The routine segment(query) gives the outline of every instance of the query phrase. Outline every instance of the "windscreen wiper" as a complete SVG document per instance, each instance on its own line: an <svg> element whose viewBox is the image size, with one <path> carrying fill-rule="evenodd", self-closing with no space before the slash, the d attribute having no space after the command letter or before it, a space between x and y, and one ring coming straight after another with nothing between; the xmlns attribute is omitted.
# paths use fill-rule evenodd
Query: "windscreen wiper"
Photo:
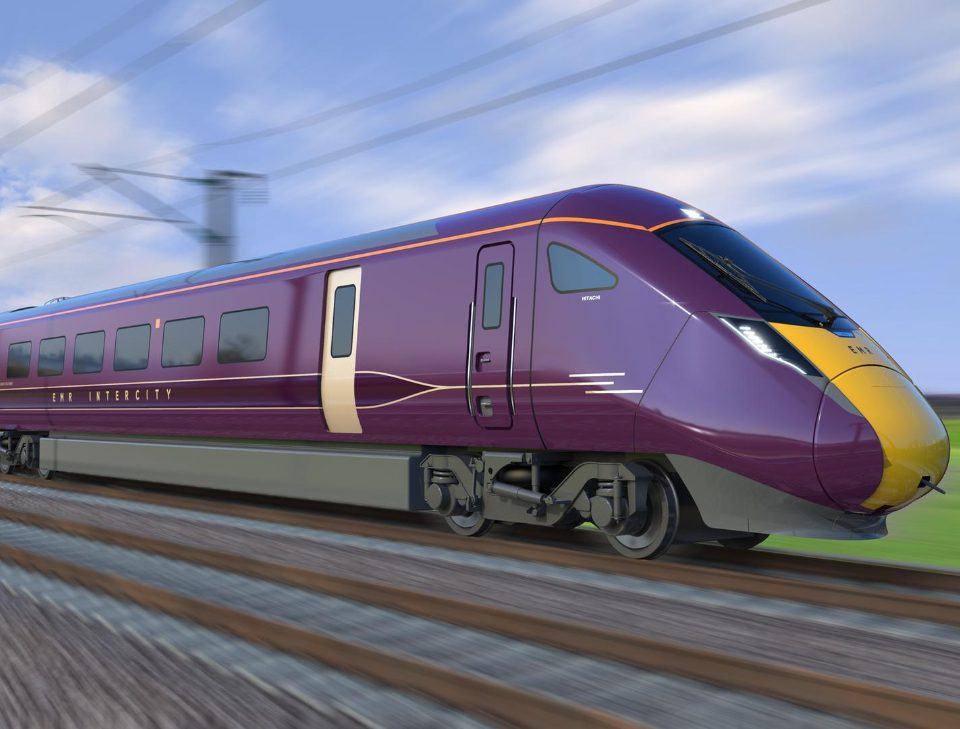
<svg viewBox="0 0 960 729"><path fill-rule="evenodd" d="M682 237L678 237L680 241L715 268L723 275L733 281L753 296L766 303L769 300L745 278L723 262L730 259L721 259L714 254L700 246Z"/></svg>
<svg viewBox="0 0 960 729"><path fill-rule="evenodd" d="M823 322L807 314L779 301L772 300L765 296L749 282L749 278L761 281L774 288L796 296L800 296L789 291L750 274L727 257L719 257L700 246L680 236L679 240L718 270L722 274L736 283L754 297L763 302L795 315L817 326L824 326ZM826 312L820 311L829 320L826 326L828 327L836 317L830 318ZM817 308L816 302L809 302ZM800 297L807 301L806 297Z"/></svg>
<svg viewBox="0 0 960 729"><path fill-rule="evenodd" d="M728 265L737 270L743 277L764 283L764 285L791 296L806 303L815 309L824 316L825 321L821 323L828 328L842 315L832 307L769 281L746 271L738 265L728 259L724 259ZM802 316L802 312L795 312ZM819 325L821 322L813 320Z"/></svg>

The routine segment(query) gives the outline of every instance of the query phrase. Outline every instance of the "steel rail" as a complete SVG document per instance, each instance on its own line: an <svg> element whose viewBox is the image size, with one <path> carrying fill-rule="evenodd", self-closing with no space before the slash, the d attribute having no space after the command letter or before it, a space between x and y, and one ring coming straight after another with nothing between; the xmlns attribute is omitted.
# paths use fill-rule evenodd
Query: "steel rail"
<svg viewBox="0 0 960 729"><path fill-rule="evenodd" d="M939 729L960 715L960 702L922 695L889 686L883 686L763 660L747 658L577 622L571 622L367 580L336 576L305 568L108 529L66 519L0 508L2 519L255 578L275 582L462 627L492 632L520 640L553 646L566 651L621 662L641 669L663 672L746 693L757 694L832 713L841 714L899 729ZM4 559L7 547L0 545L0 559Z"/></svg>
<svg viewBox="0 0 960 729"><path fill-rule="evenodd" d="M61 490L209 513L245 518L380 539L396 540L423 546L522 560L683 585L701 589L729 591L756 596L931 622L960 626L960 602L935 596L907 594L865 586L840 585L696 565L679 562L628 560L609 554L526 541L499 539L468 539L449 533L340 516L279 510L275 508L185 496L126 490L120 491L115 488L18 478L17 482Z"/></svg>
<svg viewBox="0 0 960 729"><path fill-rule="evenodd" d="M133 580L34 553L0 543L0 560L157 611L273 649L319 662L340 671L361 675L398 690L420 694L460 711L490 716L508 725L525 729L540 729L545 726L567 729L579 729L586 726L614 729L643 728L642 724L615 715L535 692L530 692L466 672L456 671L413 658L318 634L281 621L270 620L242 611L190 597Z"/></svg>
<svg viewBox="0 0 960 729"><path fill-rule="evenodd" d="M681 546L675 556L710 564L739 566L787 572L798 574L870 583L884 584L921 590L960 593L960 571L932 569L908 565L899 565L856 559L843 559L765 550L740 551L698 544Z"/></svg>

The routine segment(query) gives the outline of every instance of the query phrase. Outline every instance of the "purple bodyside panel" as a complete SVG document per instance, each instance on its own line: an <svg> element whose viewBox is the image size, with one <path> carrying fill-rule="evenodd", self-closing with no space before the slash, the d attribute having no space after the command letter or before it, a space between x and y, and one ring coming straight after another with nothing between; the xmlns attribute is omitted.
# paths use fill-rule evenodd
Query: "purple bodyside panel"
<svg viewBox="0 0 960 729"><path fill-rule="evenodd" d="M534 394L537 421L548 449L634 451L633 427L637 405L692 310L722 310L732 315L749 316L753 313L724 287L701 274L694 264L647 231L567 221L548 222L557 218L610 219L647 227L678 218L678 202L622 186L606 186L570 194L555 205L540 229L537 286L537 320L533 344L533 366L540 383L570 383L569 387L537 388ZM561 293L552 286L548 259L549 245L555 242L572 247L619 275L615 289L595 292ZM574 382L599 383L576 388ZM594 378L571 377L585 374L602 375Z"/></svg>
<svg viewBox="0 0 960 729"><path fill-rule="evenodd" d="M838 505L850 511L865 511L861 505L876 489L883 475L884 456L881 444L876 433L867 420L850 405L843 396L839 396L848 407L843 406L833 398L829 391L824 395L816 426L814 455L816 469L824 488Z"/></svg>
<svg viewBox="0 0 960 729"><path fill-rule="evenodd" d="M539 384L533 393L538 423L548 449L631 451L633 444L633 423L636 407L654 372L685 321L686 313L645 281L644 262L659 255L663 243L647 239L648 233L601 228L577 223L556 223L542 226L540 236L540 262L537 281L537 321L533 344L533 363ZM548 258L549 246L555 242L572 247L620 275L616 288L604 291L563 293L552 287ZM606 396L603 391L617 391Z"/></svg>
<svg viewBox="0 0 960 729"><path fill-rule="evenodd" d="M835 507L822 488L814 466L812 442L822 394L818 386L789 367L763 357L747 347L729 328L709 313L697 312L689 319L646 394L637 413L636 444L637 451L674 453L700 459L802 498L828 506Z"/></svg>
<svg viewBox="0 0 960 729"><path fill-rule="evenodd" d="M449 245L410 251L392 258L388 265L364 265L357 358L358 382L357 397L364 439L372 442L543 448L529 403L530 357L529 343L533 321L533 289L526 282L532 280L535 257L535 226L523 229L494 233ZM516 342L514 369L516 412L510 429L485 429L469 415L464 389L470 303L474 297L478 251L485 246L510 241L514 248L514 295L517 299ZM478 225L489 227L492 221L477 221ZM362 374L369 372L387 373L392 376ZM509 327L508 314L501 325Z"/></svg>
<svg viewBox="0 0 960 729"><path fill-rule="evenodd" d="M5 421L15 414L18 429L131 435L148 434L241 438L314 439L323 431L318 408L317 381L322 283L316 276L300 276L271 281L249 282L230 288L202 291L64 315L2 331L2 342L14 342L23 336L34 340L33 372L39 338L50 336L66 336L65 372L61 377L35 377L14 381L2 391L3 408L12 408ZM219 319L223 312L269 306L271 324L265 361L221 365L217 360ZM154 323L196 316L205 317L203 359L198 366L162 368L159 362L164 330ZM150 365L146 370L115 372L112 368L117 327L151 324ZM73 350L77 333L106 330L102 372L72 375Z"/></svg>
<svg viewBox="0 0 960 729"><path fill-rule="evenodd" d="M744 302L648 229L699 214L673 198L625 186L608 185L576 189L448 217L351 240L77 298L23 312L0 314L0 430L292 441L324 441L627 453L672 453L692 456L803 498L833 507L821 484L821 479L845 506L862 500L861 476L872 478L877 469L875 435L833 401L824 404L817 384L788 367L757 354L713 315L758 318ZM510 335L512 399L498 358L496 376L473 383L495 396L500 417L504 402L512 406L508 417L490 419L491 428L469 412L466 390L470 305L478 300L478 266L494 244L512 244L512 279L504 290L516 298L516 321ZM331 270L356 266L363 272L358 305L355 394L362 434L329 433L321 409L320 390L326 278ZM217 362L219 321L222 313L263 306L271 310L267 357L262 361L223 365ZM552 286L548 250L554 241L572 247L618 275L615 289L561 293ZM164 321L199 316L206 318L202 364L164 369L160 361ZM151 324L150 367L139 372L112 371L116 328ZM70 368L76 334L106 330L103 372L73 376ZM35 373L40 339L66 336L66 369L62 376L42 378ZM5 377L10 343L33 341L31 376L15 379ZM512 301L504 303L504 326L511 325Z"/></svg>

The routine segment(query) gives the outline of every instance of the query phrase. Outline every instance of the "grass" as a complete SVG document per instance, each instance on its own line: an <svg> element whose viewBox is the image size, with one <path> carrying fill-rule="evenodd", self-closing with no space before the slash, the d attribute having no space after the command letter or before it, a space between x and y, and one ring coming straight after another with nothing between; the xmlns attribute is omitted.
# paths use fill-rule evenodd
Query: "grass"
<svg viewBox="0 0 960 729"><path fill-rule="evenodd" d="M941 485L947 492L946 496L933 492L902 511L892 514L888 520L889 535L882 540L840 541L771 536L763 546L781 550L896 562L902 562L960 569L960 419L946 421L952 446L950 467Z"/></svg>

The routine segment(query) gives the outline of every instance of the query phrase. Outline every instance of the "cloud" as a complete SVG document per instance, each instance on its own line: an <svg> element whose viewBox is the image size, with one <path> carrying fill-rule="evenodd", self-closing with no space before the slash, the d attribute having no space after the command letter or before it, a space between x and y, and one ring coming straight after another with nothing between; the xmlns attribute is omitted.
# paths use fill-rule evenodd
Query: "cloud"
<svg viewBox="0 0 960 729"><path fill-rule="evenodd" d="M73 163L125 164L133 160L163 154L185 144L185 139L154 126L151 119L139 111L129 90L118 90L38 136L0 160L0 269L3 279L0 288L0 310L39 302L55 296L75 294L192 267L196 263L182 235L161 227L145 226L91 239L58 249L55 254L5 266L2 260L24 256L51 244L72 239L78 230L110 227L109 219L77 216L77 219L25 217L28 213L17 206L35 203L82 178ZM0 70L1 90L14 92L0 104L0 133L13 129L102 78L96 74L61 69L46 82L22 89L25 76L38 62L26 58ZM144 212L108 190L100 188L78 200L58 203L64 206L140 214ZM154 185L156 193L169 199L173 189L170 183ZM167 164L162 171L178 172L181 166L175 162ZM158 245L159 239L173 239L170 248Z"/></svg>
<svg viewBox="0 0 960 729"><path fill-rule="evenodd" d="M126 161L151 154L164 152L183 144L183 139L159 130L139 114L128 91L120 89L61 122L2 158L6 167L37 176L63 173L74 162L100 161L113 162ZM0 134L13 130L102 79L98 74L63 69L43 83L24 88L24 77L34 65L26 60L0 70L0 76L6 79L0 89L18 91L0 105Z"/></svg>

